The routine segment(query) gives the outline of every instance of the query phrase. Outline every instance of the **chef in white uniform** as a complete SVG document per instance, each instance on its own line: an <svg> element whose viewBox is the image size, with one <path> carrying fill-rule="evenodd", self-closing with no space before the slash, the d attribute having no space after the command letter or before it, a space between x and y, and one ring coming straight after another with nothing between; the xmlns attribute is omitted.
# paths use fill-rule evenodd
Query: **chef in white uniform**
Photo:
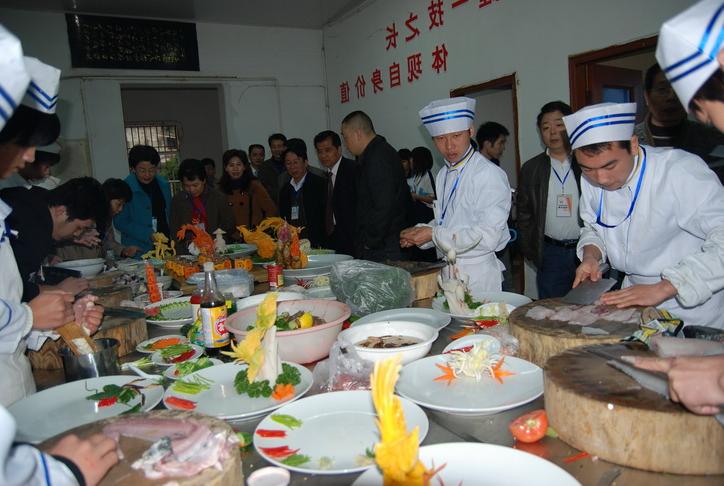
<svg viewBox="0 0 724 486"><path fill-rule="evenodd" d="M582 263L577 270L574 286L586 279L596 280L600 278L599 264L608 259L612 267L626 273L622 290L606 293L601 299L602 303L626 307L637 305L662 307L683 319L685 323L724 328L724 189L716 176L699 157L681 150L657 148L641 145L633 134L636 110L636 103L613 104L607 103L584 108L564 119L573 150L582 171L580 214L584 223L577 250Z"/></svg>
<svg viewBox="0 0 724 486"><path fill-rule="evenodd" d="M97 484L111 466L118 461L114 441L101 435L94 436L81 440L74 436L67 436L46 453L28 445L15 445L16 423L4 407L0 404L0 484L5 486L38 485L52 484L57 485ZM31 374L27 381L27 359L20 360L18 354L25 350L24 341L34 324L34 317L42 316L43 312L33 313L31 306L20 303L22 285L8 237L9 228L5 225L5 219L12 210L0 200L0 388L3 404L35 389ZM47 143L53 140L37 140L39 133L29 133L25 124L39 121L18 105L25 95L31 80L19 40L0 25L0 146L0 178L5 177L33 159L34 147L25 147L14 143L17 134L30 139L25 142ZM57 296L42 299L40 306L52 310L59 305L62 310L64 299ZM13 117L15 111L22 112L17 117ZM59 323L64 322L62 314ZM14 382L19 376L20 383Z"/></svg>
<svg viewBox="0 0 724 486"><path fill-rule="evenodd" d="M470 141L474 134L475 100L463 97L433 101L419 112L423 124L432 137L436 147L443 156L445 165L437 174L436 181L438 197L433 206L435 219L428 224L406 229L401 234L402 247L416 245L424 249L436 246L439 257L454 258L462 278L467 275L469 288L474 298L479 298L482 293L501 290L503 265L497 258L495 252L503 249L510 238L507 222L511 206L511 192L507 176L504 171L473 149Z"/></svg>

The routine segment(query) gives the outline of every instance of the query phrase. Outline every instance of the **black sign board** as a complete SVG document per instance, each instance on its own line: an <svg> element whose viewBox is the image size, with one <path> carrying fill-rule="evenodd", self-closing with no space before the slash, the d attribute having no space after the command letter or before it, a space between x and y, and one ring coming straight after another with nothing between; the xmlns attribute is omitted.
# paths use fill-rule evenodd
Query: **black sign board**
<svg viewBox="0 0 724 486"><path fill-rule="evenodd" d="M73 68L94 68L199 71L198 49L195 24L191 23L138 19L70 14L66 14L66 19Z"/></svg>

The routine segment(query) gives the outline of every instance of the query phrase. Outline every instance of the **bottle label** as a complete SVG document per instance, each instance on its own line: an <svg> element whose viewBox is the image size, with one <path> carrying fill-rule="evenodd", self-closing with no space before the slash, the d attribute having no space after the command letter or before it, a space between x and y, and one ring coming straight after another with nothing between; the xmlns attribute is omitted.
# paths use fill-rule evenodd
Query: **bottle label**
<svg viewBox="0 0 724 486"><path fill-rule="evenodd" d="M200 307L204 340L204 346L208 348L216 348L226 346L229 342L229 333L225 326L227 314L225 305L221 306L209 308Z"/></svg>

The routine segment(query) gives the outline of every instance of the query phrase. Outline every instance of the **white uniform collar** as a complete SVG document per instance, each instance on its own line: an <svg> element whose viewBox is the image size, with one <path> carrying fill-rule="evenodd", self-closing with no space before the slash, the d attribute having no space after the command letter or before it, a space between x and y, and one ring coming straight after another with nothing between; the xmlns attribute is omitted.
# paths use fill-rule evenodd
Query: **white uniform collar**
<svg viewBox="0 0 724 486"><path fill-rule="evenodd" d="M5 239L6 227L5 221L7 217L11 214L12 208L5 203L5 202L0 199L0 243Z"/></svg>
<svg viewBox="0 0 724 486"><path fill-rule="evenodd" d="M638 175L641 169L642 165L641 160L642 151L639 147L639 152L634 158L634 166L629 176L626 181L623 185L621 189L628 187L633 190L638 181Z"/></svg>
<svg viewBox="0 0 724 486"><path fill-rule="evenodd" d="M448 171L455 171L464 167L467 162L471 159L475 151L471 144L461 159L453 163L452 163L446 159L444 159Z"/></svg>

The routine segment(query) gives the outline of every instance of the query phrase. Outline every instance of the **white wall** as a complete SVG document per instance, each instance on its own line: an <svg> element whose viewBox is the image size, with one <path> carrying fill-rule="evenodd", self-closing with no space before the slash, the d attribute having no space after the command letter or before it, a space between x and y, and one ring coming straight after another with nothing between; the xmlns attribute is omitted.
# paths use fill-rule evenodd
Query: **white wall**
<svg viewBox="0 0 724 486"><path fill-rule="evenodd" d="M251 27L220 24L196 23L201 72L76 69L71 68L64 14L21 10L0 9L0 22L21 39L25 52L59 68L63 71L58 112L62 125L62 138L87 145L92 165L92 174L100 180L127 175L127 164L120 90L122 86L158 84L179 86L221 84L224 105L225 147L245 148L252 143L266 144L267 135L282 130L287 136L304 138L310 144L314 135L328 126L321 31L299 29Z"/></svg>
<svg viewBox="0 0 724 486"><path fill-rule="evenodd" d="M516 140L514 122L513 120L512 89L491 89L480 92L467 94L467 96L476 99L476 117L474 121L476 129L483 123L493 121L501 124L508 130L510 134L507 138L505 151L500 159L501 167L506 173L512 187L517 187L517 172L515 152L515 144Z"/></svg>
<svg viewBox="0 0 724 486"><path fill-rule="evenodd" d="M337 126L346 114L359 108L371 116L378 132L386 137L393 146L415 146L423 144L435 149L419 125L418 110L431 100L447 97L451 89L480 83L516 72L518 81L519 139L522 162L533 156L542 149L535 127L535 118L542 104L557 99L567 101L569 97L568 56L657 34L661 22L695 2L687 0L548 0L502 0L480 9L477 0L470 0L452 10L450 1L443 1L444 25L429 30L428 1L403 0L391 1L372 0L360 11L324 29L332 126ZM407 55L422 52L423 69L421 78L408 85L405 76ZM444 42L448 51L447 72L436 75L430 66L435 46ZM408 32L404 24L411 12L417 14L421 35L408 43L403 39ZM403 78L401 87L390 88L387 70L394 61L401 64ZM382 93L371 94L370 74L376 68L382 69L386 87ZM385 50L386 28L394 21L400 34L396 49ZM357 100L354 83L359 74L363 74L367 82L367 96ZM339 85L346 80L351 86L350 103L340 104Z"/></svg>

